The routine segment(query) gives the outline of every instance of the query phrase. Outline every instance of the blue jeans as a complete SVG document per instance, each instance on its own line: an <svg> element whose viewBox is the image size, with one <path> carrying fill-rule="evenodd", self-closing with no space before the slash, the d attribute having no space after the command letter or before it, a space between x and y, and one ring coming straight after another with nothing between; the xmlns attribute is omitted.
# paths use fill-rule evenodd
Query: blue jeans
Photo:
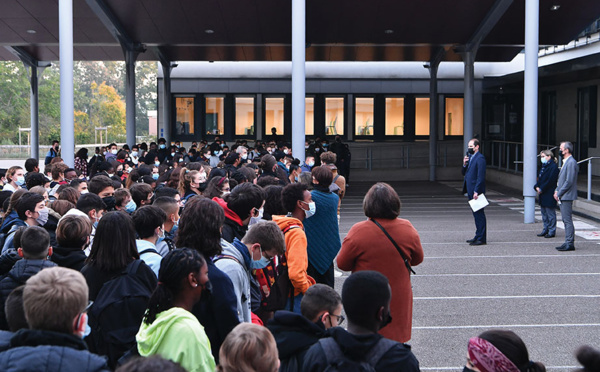
<svg viewBox="0 0 600 372"><path fill-rule="evenodd" d="M540 207L542 216L543 226L543 231L546 231L550 235L555 235L556 231L556 211L554 207Z"/></svg>
<svg viewBox="0 0 600 372"><path fill-rule="evenodd" d="M295 296L294 296L293 300L291 299L293 298L288 298L288 300L286 304L285 309L298 314L301 314L300 306L302 298L303 298L303 294L299 294ZM293 308L292 305L292 301L293 301Z"/></svg>

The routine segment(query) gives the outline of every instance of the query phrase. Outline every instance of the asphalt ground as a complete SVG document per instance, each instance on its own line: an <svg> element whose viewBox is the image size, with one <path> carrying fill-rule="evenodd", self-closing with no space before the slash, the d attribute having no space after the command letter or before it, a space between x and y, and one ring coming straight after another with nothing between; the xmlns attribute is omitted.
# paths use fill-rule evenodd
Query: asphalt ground
<svg viewBox="0 0 600 372"><path fill-rule="evenodd" d="M464 241L473 237L475 230L473 217L466 198L461 194L462 182L397 182L392 184L402 199L401 218L410 220L419 233L425 254L424 263L413 268L417 274L412 276L414 298L412 339L410 343L422 369L426 371L462 370L465 363L468 339L490 329L506 329L515 331L527 344L531 360L543 362L550 371L569 371L579 366L572 352L585 343L600 348L600 239L600 223L574 216L576 232L575 251L559 252L554 249L564 242L564 229L558 212L559 221L556 238L546 239L535 236L542 230L541 214L536 210L536 224L524 224L522 196L510 194L509 190L495 191L494 185L488 185L487 195L490 205L485 209L487 220L487 246L470 246ZM371 183L352 182L342 203L340 233L343 239L353 224L365 219L362 209L362 200ZM336 289L341 292L343 281L350 273L337 270L336 275Z"/></svg>

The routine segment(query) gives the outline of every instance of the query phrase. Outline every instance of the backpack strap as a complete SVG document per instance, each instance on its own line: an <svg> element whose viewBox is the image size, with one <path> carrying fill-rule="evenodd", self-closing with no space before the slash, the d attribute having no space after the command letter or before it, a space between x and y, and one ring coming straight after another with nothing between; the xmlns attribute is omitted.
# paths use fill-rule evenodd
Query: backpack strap
<svg viewBox="0 0 600 372"><path fill-rule="evenodd" d="M228 259L236 261L239 264L244 267L245 267L237 258L231 255L227 255L223 254L217 256L213 259L213 263L218 261L222 259Z"/></svg>
<svg viewBox="0 0 600 372"><path fill-rule="evenodd" d="M398 342L391 340L382 337L376 344L376 345L372 347L366 355L366 359L369 364L374 368L379 361L383 356L386 353L394 346L399 343Z"/></svg>
<svg viewBox="0 0 600 372"><path fill-rule="evenodd" d="M139 253L140 257L144 254L149 253L154 253L158 255L160 255L156 249L152 248L147 248L149 249L146 249Z"/></svg>
<svg viewBox="0 0 600 372"><path fill-rule="evenodd" d="M290 225L283 230L282 231L284 235L289 231L296 228L302 228L298 225Z"/></svg>
<svg viewBox="0 0 600 372"><path fill-rule="evenodd" d="M137 272L140 266L143 261L141 259L137 259L130 263L124 271L123 273L126 274L134 276Z"/></svg>
<svg viewBox="0 0 600 372"><path fill-rule="evenodd" d="M334 365L344 359L344 356L339 346L335 340L331 337L328 337L319 339L319 343L323 349L324 353L325 353L327 365Z"/></svg>
<svg viewBox="0 0 600 372"><path fill-rule="evenodd" d="M332 182L333 183L337 182L336 181L340 176L340 174L339 174L335 176Z"/></svg>

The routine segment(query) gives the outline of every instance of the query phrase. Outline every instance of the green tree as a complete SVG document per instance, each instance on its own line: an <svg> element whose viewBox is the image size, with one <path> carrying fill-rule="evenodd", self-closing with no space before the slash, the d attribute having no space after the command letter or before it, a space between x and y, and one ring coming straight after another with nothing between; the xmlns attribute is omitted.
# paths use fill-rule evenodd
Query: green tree
<svg viewBox="0 0 600 372"><path fill-rule="evenodd" d="M90 107L91 111L90 115L92 128L99 127L108 127L108 140L111 142L124 142L126 138L125 111L125 105L122 98L112 86L108 86L104 82L99 85L95 83L91 83L92 94L92 98Z"/></svg>

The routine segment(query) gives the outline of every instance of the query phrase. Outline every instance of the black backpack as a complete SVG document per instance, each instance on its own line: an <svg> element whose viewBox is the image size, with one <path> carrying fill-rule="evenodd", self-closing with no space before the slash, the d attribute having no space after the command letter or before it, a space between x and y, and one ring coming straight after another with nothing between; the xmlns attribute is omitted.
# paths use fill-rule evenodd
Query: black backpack
<svg viewBox="0 0 600 372"><path fill-rule="evenodd" d="M116 366L118 359L135 345L135 337L139 329L152 292L136 274L143 260L136 260L131 263L117 276L104 284L98 294L95 301L88 312L89 324L92 332L86 339L91 351L97 354L108 356L108 362L112 369Z"/></svg>
<svg viewBox="0 0 600 372"><path fill-rule="evenodd" d="M335 339L329 337L318 340L325 354L328 367L324 370L327 372L341 371L348 372L374 372L376 371L375 367L384 354L388 352L392 347L399 343L395 341L391 340L382 337L368 352L365 356L364 360L359 361L348 358L342 351Z"/></svg>

